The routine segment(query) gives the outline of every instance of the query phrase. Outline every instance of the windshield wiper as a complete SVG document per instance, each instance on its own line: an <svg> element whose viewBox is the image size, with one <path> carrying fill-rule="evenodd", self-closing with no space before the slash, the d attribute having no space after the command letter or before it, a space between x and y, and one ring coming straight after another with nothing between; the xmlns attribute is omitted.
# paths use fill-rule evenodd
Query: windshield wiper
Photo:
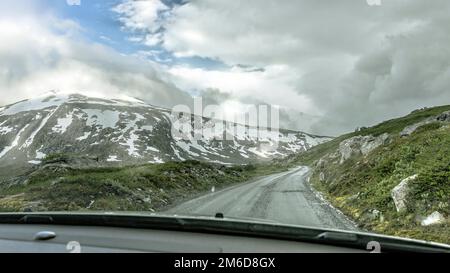
<svg viewBox="0 0 450 273"><path fill-rule="evenodd" d="M401 252L450 253L450 246L442 244L424 242L420 241L372 234L357 232L351 232L278 224L263 222L242 220L220 219L212 217L191 217L187 216L179 217L137 213L133 214L117 213L8 213L0 215L0 224L31 224L54 225L120 227L180 231L206 233L252 237L268 238L295 241L307 242L353 248L363 250L367 250L368 243L375 242L380 243L382 252Z"/></svg>

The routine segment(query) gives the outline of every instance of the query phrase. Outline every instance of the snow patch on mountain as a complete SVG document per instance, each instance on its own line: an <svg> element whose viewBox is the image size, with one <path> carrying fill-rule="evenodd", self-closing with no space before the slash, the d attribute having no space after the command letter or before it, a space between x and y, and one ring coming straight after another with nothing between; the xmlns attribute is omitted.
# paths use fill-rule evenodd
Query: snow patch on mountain
<svg viewBox="0 0 450 273"><path fill-rule="evenodd" d="M23 101L10 106L0 112L0 115L4 115L9 116L24 112L40 110L53 107L57 107L63 103L67 100L67 96L61 95L63 96L55 97L57 96L45 98L44 99L40 97L33 99Z"/></svg>
<svg viewBox="0 0 450 273"><path fill-rule="evenodd" d="M91 132L85 132L83 136L76 138L77 141L82 141L88 139L91 134Z"/></svg>
<svg viewBox="0 0 450 273"><path fill-rule="evenodd" d="M56 109L55 110L51 110L45 118L43 119L42 120L39 126L29 137L24 143L21 147L21 149L29 147L33 142L35 137L42 129L47 123L51 116L55 113ZM35 118L38 120L42 117L40 113L38 113Z"/></svg>
<svg viewBox="0 0 450 273"><path fill-rule="evenodd" d="M99 162L123 164L136 164L148 162L159 163L170 161L202 160L224 164L242 164L286 156L289 154L302 152L320 143L330 140L330 138L314 136L300 132L259 128L218 120L196 117L199 121L193 129L191 116L185 114L183 120L177 120L178 116L173 114L168 110L148 105L138 100L124 100L87 97L78 94L70 95L52 94L47 96L20 102L0 109L0 139L1 163L19 158L33 165L39 162L47 155L57 153L79 154L97 158ZM173 134L175 126L180 134Z"/></svg>
<svg viewBox="0 0 450 273"><path fill-rule="evenodd" d="M52 129L53 132L57 133L62 134L66 132L68 127L72 124L73 120L73 111L66 116L67 117L59 118L57 120L57 125L55 125Z"/></svg>
<svg viewBox="0 0 450 273"><path fill-rule="evenodd" d="M4 147L2 151L0 153L0 158L2 158L10 151L17 146L18 146L19 142L20 139L23 133L27 128L30 125L27 125L21 129L18 133L15 138L12 142L10 146L8 146Z"/></svg>
<svg viewBox="0 0 450 273"><path fill-rule="evenodd" d="M0 127L0 135L5 135L11 133L14 129L14 127L10 127L9 126L5 127Z"/></svg>
<svg viewBox="0 0 450 273"><path fill-rule="evenodd" d="M119 160L117 155L112 155L108 157L107 162L121 162L121 160Z"/></svg>
<svg viewBox="0 0 450 273"><path fill-rule="evenodd" d="M120 112L116 111L107 110L91 109L83 109L83 112L87 114L88 118L87 119L87 126L91 126L95 127L99 126L104 129L105 128L115 128L120 119Z"/></svg>

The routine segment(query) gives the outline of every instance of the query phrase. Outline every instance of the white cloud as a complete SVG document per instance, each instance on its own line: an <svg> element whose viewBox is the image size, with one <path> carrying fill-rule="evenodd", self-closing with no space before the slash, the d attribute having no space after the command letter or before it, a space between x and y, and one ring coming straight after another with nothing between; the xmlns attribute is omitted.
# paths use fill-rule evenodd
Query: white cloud
<svg viewBox="0 0 450 273"><path fill-rule="evenodd" d="M167 82L172 81L183 90L196 90L207 97L218 99L231 109L239 109L250 103L263 103L278 104L286 110L288 124L303 127L294 116L303 112L316 123L310 128L314 133L335 134L353 129L357 126L369 125L396 115L402 115L418 107L450 103L450 53L448 48L450 28L450 1L397 0L385 1L378 7L370 7L365 0L315 1L238 0L234 1L206 0L194 0L186 4L171 8L157 0L139 1L125 0L113 9L124 29L130 32L129 40L152 47L161 46L161 51L137 52L136 57L122 56L108 47L89 43L80 38L81 28L72 21L54 19L46 14L38 19L34 4L9 6L0 1L0 81L1 103L32 95L38 90L59 89L77 90L92 89L106 90L109 94L125 92L130 95L143 97L153 103L167 106L188 101L189 96ZM185 63L170 67L140 60L139 56L157 56L166 49L176 57L197 56L221 61L229 65L230 69L213 70L206 68L194 68ZM159 63L172 63L165 53ZM244 69L240 64L263 69Z"/></svg>
<svg viewBox="0 0 450 273"><path fill-rule="evenodd" d="M162 26L163 20L160 19L161 13L168 12L169 8L165 4L158 0L126 0L114 7L113 11L119 15L119 21L123 23L124 28L133 32L141 33L144 36L140 39L146 42L143 42L150 47L156 45L162 41L162 36L158 32Z"/></svg>
<svg viewBox="0 0 450 273"><path fill-rule="evenodd" d="M164 46L177 54L202 56L220 59L229 64L243 63L258 65L266 65L274 63L299 63L319 55L331 56L337 53L351 54L356 50L360 51L371 44L374 40L368 32L373 20L378 18L377 14L362 1L358 3L346 1L265 1L256 0L236 1L198 0L175 8L172 12L173 18L165 24ZM360 36L366 38L359 41Z"/></svg>
<svg viewBox="0 0 450 273"><path fill-rule="evenodd" d="M199 68L192 68L184 66L176 66L168 70L172 77L173 82L185 90L195 90L199 91L206 90L210 88L217 89L226 94L234 100L239 100L247 102L270 102L274 105L281 105L285 107L295 108L299 111L315 114L320 114L320 111L314 107L309 98L297 93L288 82L296 78L296 75L290 71L288 67L281 65L268 66L264 71L247 72L243 69L236 67L229 70L217 71L219 70L207 70Z"/></svg>
<svg viewBox="0 0 450 273"><path fill-rule="evenodd" d="M164 73L157 70L155 65L131 56L124 56L108 47L84 41L79 34L80 27L72 21L59 20L53 17L28 17L17 17L13 20L9 18L0 19L0 95L1 93L0 104L12 103L20 99L30 98L37 94L52 90L59 90L63 92L85 92L102 93L106 96L119 96L124 94L139 97L153 104L170 107L176 104L189 101L190 96L178 89L173 85L162 80Z"/></svg>
<svg viewBox="0 0 450 273"><path fill-rule="evenodd" d="M119 20L123 23L125 27L134 30L147 30L149 29L155 31L159 27L158 20L159 19L158 14L159 12L168 10L168 7L158 0L127 0L113 8L113 11L119 14L120 16Z"/></svg>
<svg viewBox="0 0 450 273"><path fill-rule="evenodd" d="M164 47L178 57L197 56L220 60L231 66L242 64L266 68L266 73L247 73L232 69L228 71L214 71L175 66L170 71L179 86L193 89L218 88L222 93L231 95L232 100L247 100L249 96L257 97L267 103L277 103L301 112L305 109L314 115L323 115L312 129L317 133L336 134L351 130L357 126L370 125L391 117L405 114L418 107L450 103L449 80L450 55L448 50L450 27L450 2L443 0L430 1L412 0L400 0L384 1L381 6L369 6L365 0L321 1L306 1L246 0L238 1L194 0L184 5L176 6L170 13L170 18L162 22L165 32L157 38ZM283 68L279 73L275 72L277 67Z"/></svg>

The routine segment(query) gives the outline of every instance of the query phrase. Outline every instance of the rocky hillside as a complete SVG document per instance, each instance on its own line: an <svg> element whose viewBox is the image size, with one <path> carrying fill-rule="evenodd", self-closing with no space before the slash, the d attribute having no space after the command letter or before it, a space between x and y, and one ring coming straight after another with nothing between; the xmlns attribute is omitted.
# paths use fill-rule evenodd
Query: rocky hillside
<svg viewBox="0 0 450 273"><path fill-rule="evenodd" d="M380 233L450 243L450 105L432 108L418 110L405 117L388 121L370 128L363 128L356 132L342 136L325 144L320 145L301 155L289 158L291 163L312 165L314 171L310 182L319 190L323 192L333 204L354 220L364 229Z"/></svg>
<svg viewBox="0 0 450 273"><path fill-rule="evenodd" d="M176 117L168 110L148 105L136 99L122 100L92 98L76 94L66 95L52 93L0 108L0 171L10 173L12 168L40 164L47 155L68 154L94 159L95 165L108 166L118 166L149 163L160 163L172 161L197 160L226 164L243 164L251 162L268 160L304 151L329 139L300 132L282 130L278 133L269 129L259 130L259 134L254 134L256 129L237 124L202 118L201 127L183 133L190 135L207 132L198 140L176 138L171 134L172 124ZM187 126L182 128L190 128L192 120L182 120ZM274 137L279 138L279 146L272 145Z"/></svg>

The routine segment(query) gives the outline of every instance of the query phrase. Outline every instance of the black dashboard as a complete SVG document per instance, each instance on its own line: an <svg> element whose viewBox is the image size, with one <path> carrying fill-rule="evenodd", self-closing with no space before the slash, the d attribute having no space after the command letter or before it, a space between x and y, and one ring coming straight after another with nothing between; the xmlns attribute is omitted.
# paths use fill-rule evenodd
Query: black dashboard
<svg viewBox="0 0 450 273"><path fill-rule="evenodd" d="M414 240L357 232L349 232L270 223L210 217L166 216L149 214L91 213L20 213L0 214L0 252L7 253L120 253L136 252L153 253L341 253L402 252L450 253L450 246Z"/></svg>
<svg viewBox="0 0 450 273"><path fill-rule="evenodd" d="M364 251L346 248L291 241L224 235L157 230L132 229L111 227L63 226L53 225L0 225L0 252L15 253L126 253L140 252L161 253L278 253L289 253L358 252ZM56 237L46 240L37 240L36 235L43 231L54 233Z"/></svg>

